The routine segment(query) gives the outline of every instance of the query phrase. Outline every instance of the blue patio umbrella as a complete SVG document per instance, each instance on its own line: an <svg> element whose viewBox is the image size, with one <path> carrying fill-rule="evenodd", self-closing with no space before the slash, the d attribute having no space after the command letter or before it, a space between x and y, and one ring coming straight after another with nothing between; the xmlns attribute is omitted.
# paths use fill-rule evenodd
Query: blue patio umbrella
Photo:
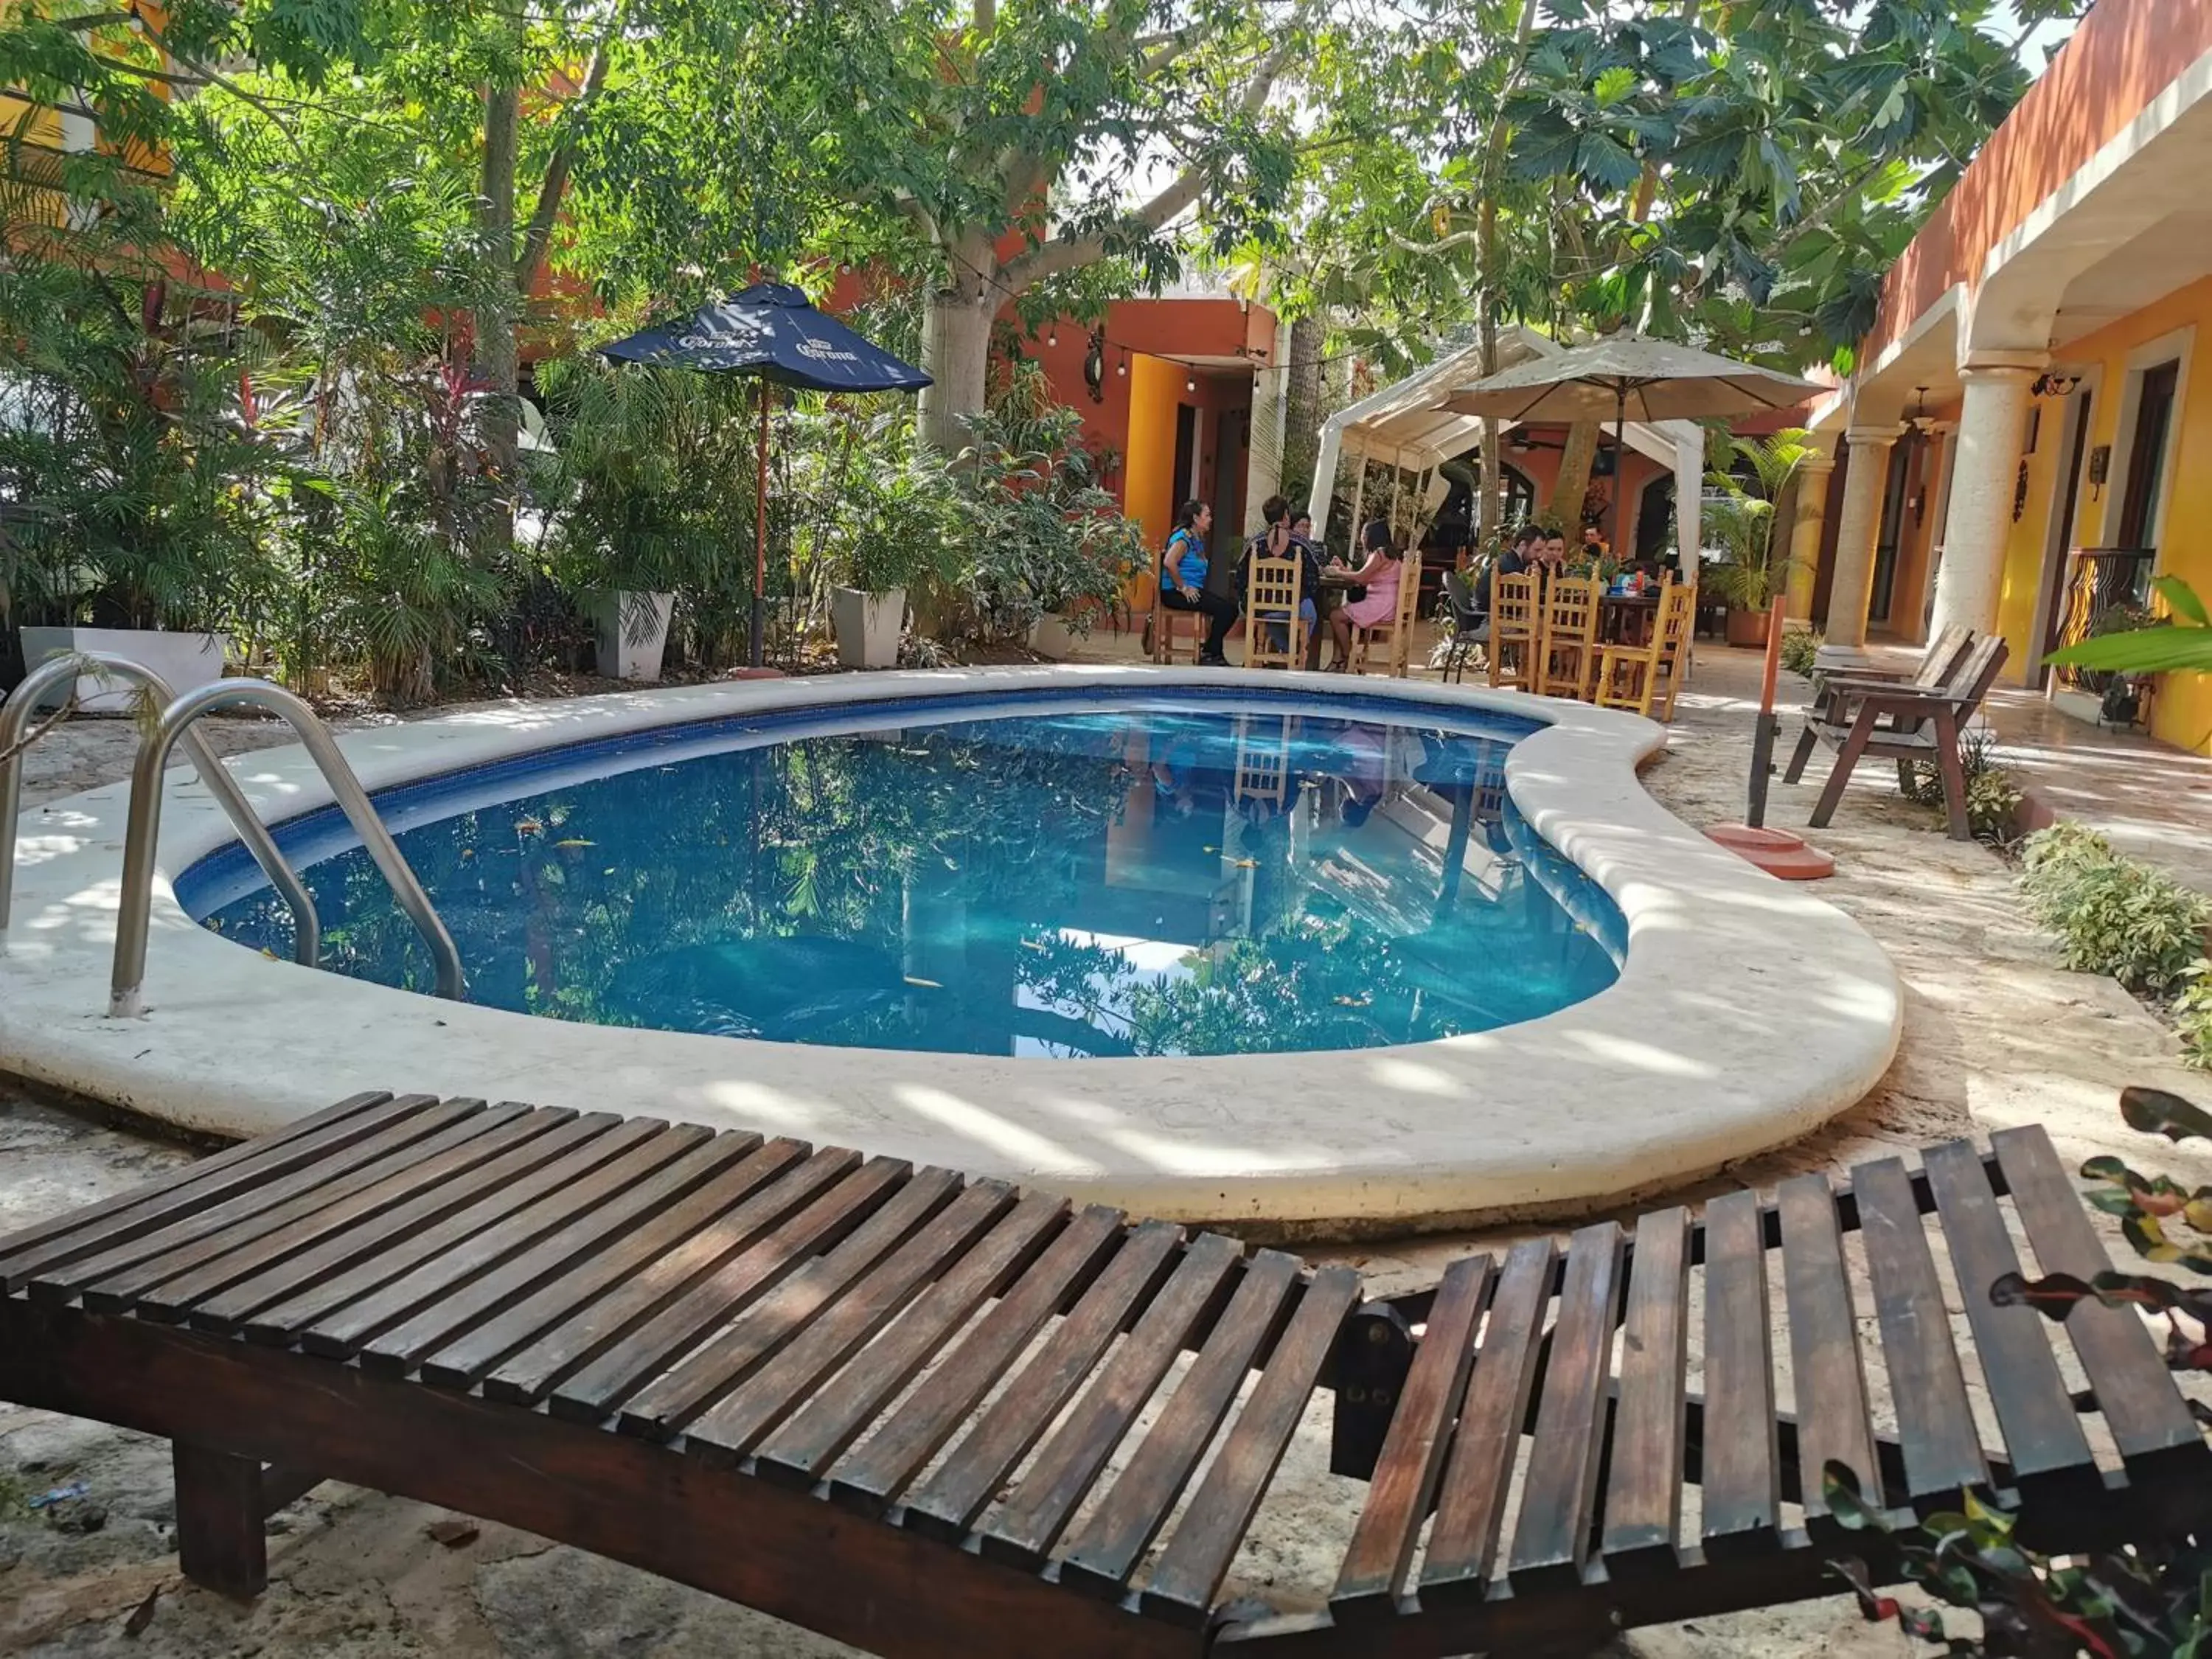
<svg viewBox="0 0 2212 1659"><path fill-rule="evenodd" d="M757 376L762 380L757 497L757 552L750 655L752 665L762 665L764 623L769 416L768 383L832 392L917 391L932 384L932 377L866 340L835 318L815 308L794 285L771 283L757 284L680 319L657 325L599 349L610 359Z"/></svg>

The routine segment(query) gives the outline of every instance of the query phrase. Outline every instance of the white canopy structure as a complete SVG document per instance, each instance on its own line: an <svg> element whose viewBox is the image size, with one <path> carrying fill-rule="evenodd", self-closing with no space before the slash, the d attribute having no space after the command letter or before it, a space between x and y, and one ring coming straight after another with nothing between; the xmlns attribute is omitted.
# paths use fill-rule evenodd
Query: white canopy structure
<svg viewBox="0 0 2212 1659"><path fill-rule="evenodd" d="M1414 475L1431 474L1443 463L1480 447L1483 417L1455 412L1447 406L1455 392L1484 378L1481 347L1476 343L1446 355L1407 379L1378 391L1330 416L1322 428L1309 510L1323 524L1342 459L1348 455L1382 463ZM1701 530L1698 507L1705 470L1703 428L1692 422L1628 422L1625 438L1629 447L1673 470L1676 478L1678 528L1685 571L1694 571ZM1526 326L1515 325L1499 331L1497 365L1501 370L1536 357L1558 355L1567 348ZM1500 428L1508 431L1517 422L1504 421Z"/></svg>

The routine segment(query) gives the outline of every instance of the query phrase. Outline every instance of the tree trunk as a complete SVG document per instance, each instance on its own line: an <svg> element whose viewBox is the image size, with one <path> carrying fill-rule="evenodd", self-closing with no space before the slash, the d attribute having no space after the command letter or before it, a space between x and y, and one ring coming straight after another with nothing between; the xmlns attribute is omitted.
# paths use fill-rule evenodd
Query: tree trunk
<svg viewBox="0 0 2212 1659"><path fill-rule="evenodd" d="M520 306L514 273L519 88L493 85L486 88L482 181L477 207L478 230L488 258L497 273L475 316L475 351L480 372L490 392L483 427L483 449L500 504L489 538L497 546L511 543L519 448L519 374L517 335Z"/></svg>
<svg viewBox="0 0 2212 1659"><path fill-rule="evenodd" d="M1601 430L1599 422L1577 422L1570 426L1548 514L1556 522L1571 542L1577 538L1583 521L1583 502L1588 493Z"/></svg>
<svg viewBox="0 0 2212 1659"><path fill-rule="evenodd" d="M981 412L987 404L989 337L996 309L996 289L981 283L985 298L978 299L975 267L995 270L986 243L966 238L949 261L949 282L929 293L921 337L921 368L933 377L933 384L921 392L919 419L921 441L947 456L957 454L968 443L968 434L959 417Z"/></svg>

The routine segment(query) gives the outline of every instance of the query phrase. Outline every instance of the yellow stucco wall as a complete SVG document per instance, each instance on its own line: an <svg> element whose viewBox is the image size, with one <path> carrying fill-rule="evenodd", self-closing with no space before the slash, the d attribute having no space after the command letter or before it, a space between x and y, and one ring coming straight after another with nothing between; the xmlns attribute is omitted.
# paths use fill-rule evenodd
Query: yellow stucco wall
<svg viewBox="0 0 2212 1659"><path fill-rule="evenodd" d="M1176 414L1185 371L1165 360L1139 354L1131 358L1127 451L1123 461L1125 512L1142 526L1146 544L1157 559L1172 527L1176 503L1174 471ZM1152 603L1152 580L1149 566L1146 574L1132 580L1128 595L1131 605L1145 608Z"/></svg>
<svg viewBox="0 0 2212 1659"><path fill-rule="evenodd" d="M2094 376L2090 447L2114 445L2133 392L2128 383L2130 353L2180 331L2196 331L2180 343L2181 381L2175 443L2170 452L2164 513L2153 532L2160 574L2179 575L2203 595L2212 598L2212 362L2203 361L2205 343L2212 338L2212 278L2195 283L2061 349L2057 357L2069 370ZM2045 575L2050 518L2062 495L2057 475L2063 459L2063 403L2045 398L2037 450L2029 456L2028 506L2008 538L1999 623L2011 646L2014 679L2024 678L2038 591ZM2163 678L2153 710L2153 735L2186 748L2212 754L2212 677L2172 675ZM2103 489L2082 491L2075 539L2082 545L2108 545L2117 534L2119 494L2124 487L2129 457L2114 448Z"/></svg>

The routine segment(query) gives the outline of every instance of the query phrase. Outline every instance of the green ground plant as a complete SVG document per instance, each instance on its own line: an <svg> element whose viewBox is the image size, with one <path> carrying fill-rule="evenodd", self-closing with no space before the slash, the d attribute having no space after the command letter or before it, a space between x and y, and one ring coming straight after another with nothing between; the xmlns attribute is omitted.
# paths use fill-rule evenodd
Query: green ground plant
<svg viewBox="0 0 2212 1659"><path fill-rule="evenodd" d="M1814 673L1818 653L1825 642L1825 634L1808 629L1793 629L1784 632L1781 647L1781 662L1784 668L1801 676L1810 678Z"/></svg>
<svg viewBox="0 0 2212 1659"><path fill-rule="evenodd" d="M2022 844L2022 884L2038 919L2060 936L2063 964L2078 971L2108 974L2133 992L2162 997L2172 994L2191 969L2203 959L2208 929L2212 929L2212 902L2151 866L2118 853L2104 836L2063 822L2030 836Z"/></svg>

